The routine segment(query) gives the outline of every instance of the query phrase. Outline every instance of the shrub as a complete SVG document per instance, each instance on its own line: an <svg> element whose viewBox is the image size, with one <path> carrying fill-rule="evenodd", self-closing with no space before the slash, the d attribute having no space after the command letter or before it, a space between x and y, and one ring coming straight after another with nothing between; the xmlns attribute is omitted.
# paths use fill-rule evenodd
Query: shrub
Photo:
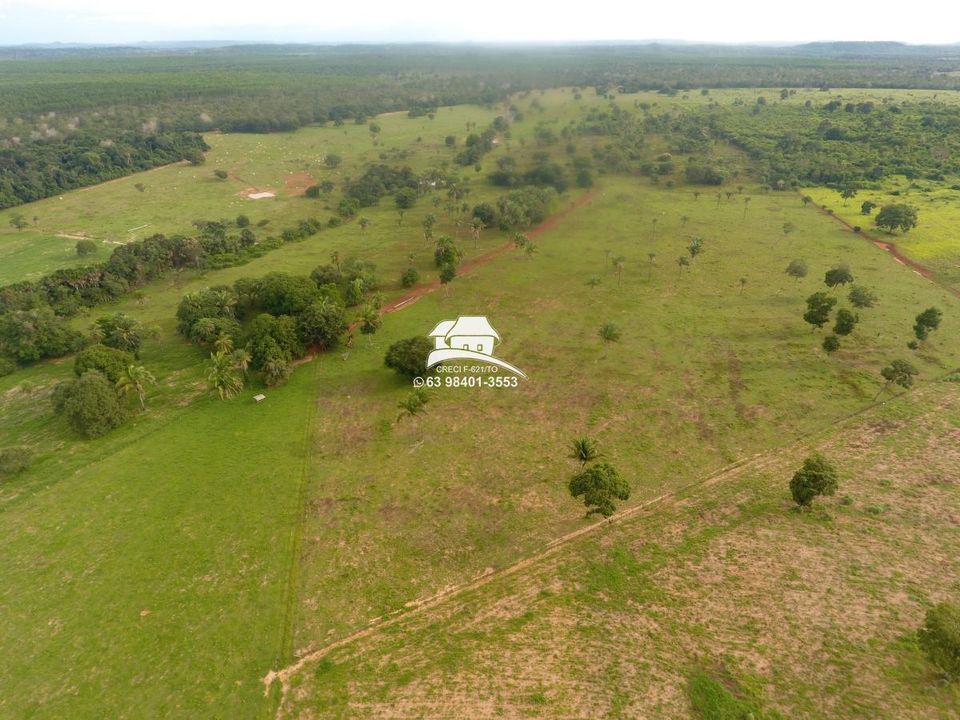
<svg viewBox="0 0 960 720"><path fill-rule="evenodd" d="M408 288L412 287L418 283L420 276L418 271L416 268L410 267L405 271L401 277L401 284L403 288Z"/></svg>
<svg viewBox="0 0 960 720"><path fill-rule="evenodd" d="M77 255L81 257L96 253L98 249L97 245L94 241L87 239L77 241L76 248Z"/></svg>
<svg viewBox="0 0 960 720"><path fill-rule="evenodd" d="M837 470L824 457L818 454L814 454L805 460L802 467L794 475L790 482L790 489L794 500L800 507L809 507L817 496L824 495L833 495L836 491L838 484Z"/></svg>
<svg viewBox="0 0 960 720"><path fill-rule="evenodd" d="M9 478L21 472L29 466L31 455L28 449L20 447L11 447L0 450L0 478Z"/></svg>
<svg viewBox="0 0 960 720"><path fill-rule="evenodd" d="M384 362L387 367L394 370L403 377L412 378L427 374L426 362L428 355L433 349L433 343L426 336L416 336L395 342L388 348Z"/></svg>
<svg viewBox="0 0 960 720"><path fill-rule="evenodd" d="M105 376L96 370L89 370L74 381L60 386L55 390L53 401L56 410L63 413L71 427L80 435L89 439L101 436L123 423L124 413L115 388Z"/></svg>
<svg viewBox="0 0 960 720"><path fill-rule="evenodd" d="M97 371L104 375L114 385L123 375L127 367L134 363L134 356L128 352L100 344L96 344L83 349L75 356L74 371L78 377L91 370Z"/></svg>
<svg viewBox="0 0 960 720"><path fill-rule="evenodd" d="M943 602L928 610L923 625L918 632L918 641L930 661L940 669L950 681L960 678L960 607L953 603Z"/></svg>
<svg viewBox="0 0 960 720"><path fill-rule="evenodd" d="M0 357L0 377L3 377L12 373L16 370L17 365L13 360L4 357Z"/></svg>

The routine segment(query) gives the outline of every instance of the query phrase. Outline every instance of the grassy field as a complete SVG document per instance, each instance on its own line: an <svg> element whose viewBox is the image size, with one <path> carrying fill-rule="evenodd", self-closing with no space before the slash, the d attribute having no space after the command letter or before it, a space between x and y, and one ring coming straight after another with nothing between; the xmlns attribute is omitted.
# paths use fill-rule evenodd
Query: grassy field
<svg viewBox="0 0 960 720"><path fill-rule="evenodd" d="M386 318L381 332L303 365L261 405L252 402L256 384L231 403L217 401L204 391L202 353L174 334L174 311L183 292L275 271L307 273L334 253L374 261L388 296L399 294L399 276L410 255L426 280L436 276L419 224L427 212L439 213L438 232L456 233L453 220L424 200L399 223L391 200L363 212L373 221L365 234L353 223L282 247L240 268L173 274L144 288L144 295L76 319L79 329L101 314L121 310L160 330L141 358L161 382L148 398L149 410L102 440L80 442L47 407L53 383L71 375L71 359L34 366L0 379L0 446L23 444L37 451L29 472L0 486L5 528L0 569L0 646L28 649L0 663L0 714L31 717L174 716L244 718L271 712L279 694L263 699L264 674L438 590L509 564L588 522L565 488L574 465L566 456L571 437L592 434L632 484L631 506L828 425L869 405L882 385L878 369L895 357L904 357L914 315L932 304L944 309L943 325L913 360L927 383L958 365L958 300L787 193L760 194L752 186L722 203L636 178L604 176L586 203L537 239L538 252L506 254ZM443 136L464 133L468 118L483 128L495 113L479 108L441 109L435 120L384 116L379 147L364 126L313 128L278 136L213 136L206 167L175 166L35 204L23 212L50 230L124 240L125 229L150 221L151 231L186 232L193 219L247 214L278 230L303 217L329 215L323 205L285 192L289 173L343 179L386 152L389 162L435 168L451 156ZM462 314L486 315L504 340L497 353L530 376L517 390L438 390L421 419L397 423L397 403L410 388L382 365L384 351L394 339L425 334L439 321ZM801 318L805 297L822 286L823 271L842 261L881 297L840 351L829 357ZM559 128L598 100L557 91L518 100L525 113L536 97ZM536 119L531 114L483 163L488 168L504 153L529 158ZM478 243L461 237L467 261L505 244L505 234L486 230ZM682 273L676 262L694 235L704 237L705 251ZM798 284L782 273L792 258L807 258L812 274ZM596 334L603 321L620 325L622 341L605 345ZM303 701L305 716L325 717L325 691ZM274 188L278 198L253 202L236 194L249 187ZM476 180L469 202L494 199L498 192ZM43 272L39 251L21 254L23 271ZM326 152L342 153L344 165L334 172L320 164ZM213 180L213 168L229 169L231 180ZM579 197L572 191L558 200L558 211ZM611 260L624 257L619 279ZM785 240L785 221L797 229ZM329 692L343 686L334 674Z"/></svg>
<svg viewBox="0 0 960 720"><path fill-rule="evenodd" d="M517 572L502 575L307 663L295 674L280 717L315 718L505 717L582 718L678 718L749 717L716 714L718 705L691 698L693 678L708 677L728 699L757 718L957 718L960 701L957 687L942 684L918 648L913 635L928 606L957 594L960 499L956 491L957 441L960 436L960 391L944 383L873 410L829 434L791 445L656 504L619 523L602 527ZM827 454L841 469L840 491L807 514L794 511L785 488L791 473L811 447Z"/></svg>
<svg viewBox="0 0 960 720"><path fill-rule="evenodd" d="M902 177L886 179L881 190L861 190L855 198L848 201L841 199L837 192L823 188L810 188L803 190L819 205L831 208L836 215L852 225L859 225L883 241L894 243L905 255L930 269L945 283L960 290L960 241L955 230L960 222L960 190L952 189L953 182L917 181L912 182ZM875 228L873 219L881 206L894 203L904 203L916 208L918 212L918 226L906 233L901 232L889 233ZM878 209L869 217L862 215L860 209L864 201L874 202Z"/></svg>

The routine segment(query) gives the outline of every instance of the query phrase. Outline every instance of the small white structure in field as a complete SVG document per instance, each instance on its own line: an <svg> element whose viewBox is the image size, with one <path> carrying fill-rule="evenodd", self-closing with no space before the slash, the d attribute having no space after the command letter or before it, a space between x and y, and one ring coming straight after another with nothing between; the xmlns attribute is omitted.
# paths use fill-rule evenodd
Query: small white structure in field
<svg viewBox="0 0 960 720"><path fill-rule="evenodd" d="M258 403L259 403L266 399L266 396L263 394L257 394L259 395L255 395L253 399Z"/></svg>
<svg viewBox="0 0 960 720"><path fill-rule="evenodd" d="M261 199L271 198L275 197L275 193L266 191L261 192L250 193L247 197L250 199L256 200Z"/></svg>

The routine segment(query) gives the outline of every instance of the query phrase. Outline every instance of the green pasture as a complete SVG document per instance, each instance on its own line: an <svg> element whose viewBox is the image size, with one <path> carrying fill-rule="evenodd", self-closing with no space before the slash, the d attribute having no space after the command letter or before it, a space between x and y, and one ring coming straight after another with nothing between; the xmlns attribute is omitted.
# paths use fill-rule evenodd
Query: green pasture
<svg viewBox="0 0 960 720"><path fill-rule="evenodd" d="M203 273L176 272L143 288L143 294L74 319L80 329L102 314L124 311L160 331L145 347L142 362L159 377L144 412L102 440L80 441L48 408L51 386L71 373L72 358L45 363L0 378L0 446L27 445L36 453L30 470L0 487L5 532L0 566L0 647L20 649L0 664L0 714L35 717L254 717L271 710L259 678L292 661L296 649L321 646L407 603L537 550L555 536L588 522L565 488L575 466L566 456L570 438L589 433L630 481L635 504L869 406L881 385L879 369L893 358L911 357L925 384L959 364L958 300L787 193L761 194L749 185L728 200L609 175L600 178L590 201L536 239L535 253L509 252L385 319L381 331L296 368L292 380L255 404L256 382L230 403L211 398L203 383L203 353L174 334L174 312L183 292L280 270L305 274L335 253L373 261L387 296L399 295L399 274L412 261L426 282L437 273L419 225L427 212L438 214L436 233L457 234L453 219L426 197L400 223L390 197L363 212L372 222L364 234L355 222L282 247L243 266ZM118 239L142 221L163 232L187 232L192 220L247 214L276 232L301 218L331 214L324 203L283 194L286 175L302 171L338 182L387 152L387 163L434 167L453 155L443 137L465 135L467 119L482 129L496 113L476 108L441 109L434 120L383 116L378 147L366 126L312 128L277 136L210 136L211 152L205 167L175 166L30 205L44 230ZM438 389L421 418L397 421L397 404L410 387L381 365L387 345L462 314L486 315L504 340L496 353L530 376L515 390ZM806 296L822 287L823 272L842 261L881 297L840 351L829 357L801 317ZM943 325L914 357L906 347L915 314L932 304L944 310ZM524 158L538 149L530 139L536 119L530 114L482 165L509 151ZM581 113L568 93L543 94L546 117L568 122ZM279 189L277 200L250 201L238 196L244 181L212 179L218 166L258 187ZM506 234L487 229L478 242L460 237L467 260L507 243ZM704 238L704 252L681 272L677 262L694 235ZM812 273L799 283L782 274L789 260L805 257ZM596 333L603 322L617 323L623 338L606 345ZM475 180L469 202L495 199L499 191ZM338 171L321 166L328 151L345 158ZM580 195L571 190L556 203L561 210ZM41 267L40 250L22 266ZM612 261L623 257L619 280Z"/></svg>

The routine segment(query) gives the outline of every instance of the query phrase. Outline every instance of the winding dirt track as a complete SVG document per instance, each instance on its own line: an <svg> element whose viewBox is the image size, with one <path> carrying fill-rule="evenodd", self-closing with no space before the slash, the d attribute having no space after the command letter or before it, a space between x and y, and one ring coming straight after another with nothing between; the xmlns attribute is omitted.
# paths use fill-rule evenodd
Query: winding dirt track
<svg viewBox="0 0 960 720"><path fill-rule="evenodd" d="M412 304L425 295L434 292L442 286L438 278L429 282L418 285L405 294L385 305L381 310L381 314L388 314L399 310ZM565 208L551 216L526 233L528 238L534 238L552 229L572 212L590 202L594 196L594 192L589 192L582 195ZM487 263L513 250L514 246L512 240L493 250L464 262L458 269L458 276L462 276Z"/></svg>
<svg viewBox="0 0 960 720"><path fill-rule="evenodd" d="M860 236L880 249L890 254L900 263L912 269L918 274L956 297L960 297L960 289L944 283L938 279L934 271L920 263L904 255L895 243L879 238L862 230L856 232L853 225L834 213L829 212L822 206L812 203L813 207L822 214L829 217L855 234Z"/></svg>

